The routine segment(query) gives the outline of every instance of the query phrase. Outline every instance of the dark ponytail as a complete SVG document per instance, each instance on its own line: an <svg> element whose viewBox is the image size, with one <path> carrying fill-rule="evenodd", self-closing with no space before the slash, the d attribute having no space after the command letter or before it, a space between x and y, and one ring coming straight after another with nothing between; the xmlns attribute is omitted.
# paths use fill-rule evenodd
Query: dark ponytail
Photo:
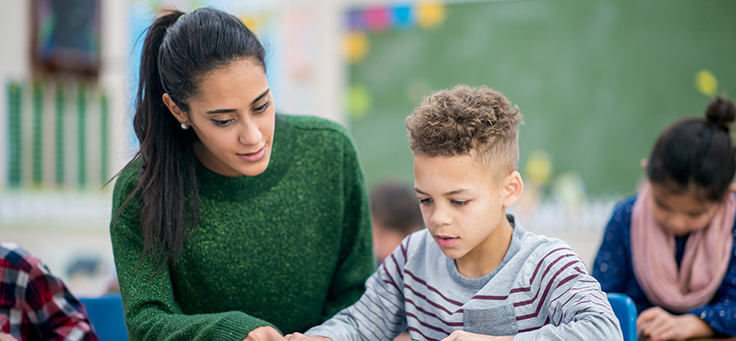
<svg viewBox="0 0 736 341"><path fill-rule="evenodd" d="M684 193L693 190L698 197L711 201L719 201L723 200L734 177L736 170L736 150L730 135L731 126L736 116L736 109L734 102L722 96L718 96L709 103L705 113L706 119L690 118L676 122L661 134L652 150L646 170L647 176L651 183L667 185L674 193Z"/></svg>
<svg viewBox="0 0 736 341"><path fill-rule="evenodd" d="M141 261L147 254L161 261L161 266L176 266L184 242L196 225L199 211L199 196L195 168L196 162L192 147L197 137L193 130L180 129L180 124L165 105L161 97L167 92L176 105L186 113L189 109L188 102L191 97L197 94L199 82L208 73L216 69L226 67L238 60L250 59L265 68L265 52L261 44L252 32L234 16L209 8L202 8L187 14L177 11L170 11L157 18L149 28L143 45L139 85L136 100L136 111L133 121L134 130L140 143L140 149L126 168L138 160L142 162L139 183L123 204L117 214L138 194L142 197L141 222L144 246Z"/></svg>

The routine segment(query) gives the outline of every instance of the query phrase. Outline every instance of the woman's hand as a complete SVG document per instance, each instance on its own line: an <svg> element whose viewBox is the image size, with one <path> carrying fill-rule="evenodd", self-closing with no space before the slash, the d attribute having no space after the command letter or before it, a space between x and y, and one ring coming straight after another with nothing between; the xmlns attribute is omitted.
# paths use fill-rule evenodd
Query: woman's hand
<svg viewBox="0 0 736 341"><path fill-rule="evenodd" d="M261 326L250 331L247 336L243 341L274 341L285 340L283 336L274 328L269 326Z"/></svg>
<svg viewBox="0 0 736 341"><path fill-rule="evenodd" d="M513 336L493 336L483 335L466 332L467 331L456 330L447 337L441 341L509 341L513 339Z"/></svg>
<svg viewBox="0 0 736 341"><path fill-rule="evenodd" d="M1 332L0 333L0 341L19 341L13 337L9 334L8 334Z"/></svg>
<svg viewBox="0 0 736 341"><path fill-rule="evenodd" d="M306 335L299 333L292 333L294 334L290 334L286 335L285 339L288 341L333 341L329 338L318 336L310 335Z"/></svg>
<svg viewBox="0 0 736 341"><path fill-rule="evenodd" d="M696 316L691 314L679 315L672 315L660 307L653 307L642 312L637 319L637 332L647 338L647 340L656 341L676 339L686 339L698 337L708 337L714 335L715 331L706 323Z"/></svg>

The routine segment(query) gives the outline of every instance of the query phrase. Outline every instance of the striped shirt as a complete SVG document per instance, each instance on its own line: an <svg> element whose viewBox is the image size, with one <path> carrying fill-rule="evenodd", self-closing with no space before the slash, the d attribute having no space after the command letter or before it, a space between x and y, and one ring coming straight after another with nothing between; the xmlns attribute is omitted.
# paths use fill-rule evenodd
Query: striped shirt
<svg viewBox="0 0 736 341"><path fill-rule="evenodd" d="M8 242L0 242L0 333L8 333L19 341L32 340L78 340L93 341L98 339L97 334L93 331L85 309L79 301L70 293L62 281L50 273L46 266L37 258L31 255L22 249L16 244Z"/></svg>
<svg viewBox="0 0 736 341"><path fill-rule="evenodd" d="M619 323L597 281L588 274L584 264L565 242L528 233L516 224L509 249L499 267L489 274L479 278L469 279L459 273L453 260L445 256L426 229L408 236L366 282L366 291L360 300L321 325L308 330L306 334L328 337L334 340L391 340L405 330L409 330L412 340L441 340L457 329L492 336L516 335L514 340L623 340Z"/></svg>

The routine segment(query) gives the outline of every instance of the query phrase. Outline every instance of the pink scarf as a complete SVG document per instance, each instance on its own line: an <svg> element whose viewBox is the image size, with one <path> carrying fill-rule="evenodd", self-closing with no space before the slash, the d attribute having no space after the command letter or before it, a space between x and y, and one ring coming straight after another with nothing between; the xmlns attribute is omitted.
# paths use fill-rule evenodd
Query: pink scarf
<svg viewBox="0 0 736 341"><path fill-rule="evenodd" d="M651 208L652 202L649 182L642 186L632 210L631 233L631 247L633 267L637 279L648 299L653 304L675 313L685 313L693 308L705 305L711 300L723 280L729 264L733 241L732 230L736 213L736 200L733 195L729 195L726 201L718 207L710 224L704 229L690 233L686 243L683 257L679 270L675 258L675 237L664 230L655 220Z"/></svg>

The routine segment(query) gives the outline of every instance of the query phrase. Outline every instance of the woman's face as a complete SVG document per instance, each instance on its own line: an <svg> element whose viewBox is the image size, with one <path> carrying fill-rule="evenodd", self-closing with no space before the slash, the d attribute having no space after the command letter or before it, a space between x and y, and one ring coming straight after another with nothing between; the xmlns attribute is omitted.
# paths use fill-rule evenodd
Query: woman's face
<svg viewBox="0 0 736 341"><path fill-rule="evenodd" d="M705 201L701 200L691 193L675 194L664 185L656 184L652 184L650 194L651 206L655 220L668 232L678 236L683 236L695 231L703 229L709 225L719 204L718 202Z"/></svg>
<svg viewBox="0 0 736 341"><path fill-rule="evenodd" d="M262 66L250 59L242 59L234 62L227 67L216 69L204 75L198 87L199 91L197 95L192 97L189 102L189 112L182 114L176 105L171 111L179 121L191 126L199 138L194 144L194 152L199 161L211 171L225 176L234 177L245 175L253 177L264 172L269 164L273 142L275 119L275 108L266 75ZM169 108L173 107L167 102L165 94L164 100Z"/></svg>

